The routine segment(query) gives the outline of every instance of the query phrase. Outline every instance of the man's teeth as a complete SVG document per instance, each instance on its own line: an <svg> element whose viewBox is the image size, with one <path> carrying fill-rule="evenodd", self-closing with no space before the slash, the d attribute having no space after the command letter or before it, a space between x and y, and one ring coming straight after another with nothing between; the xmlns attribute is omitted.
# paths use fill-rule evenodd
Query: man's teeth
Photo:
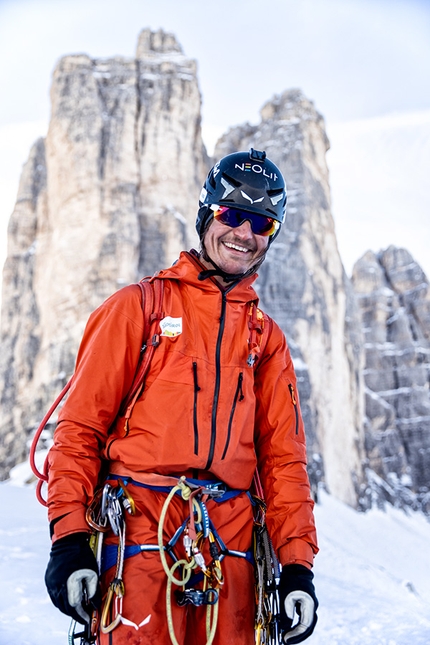
<svg viewBox="0 0 430 645"><path fill-rule="evenodd" d="M247 248L239 246L235 244L227 242L225 242L225 245L228 247L238 251L246 253L248 250Z"/></svg>

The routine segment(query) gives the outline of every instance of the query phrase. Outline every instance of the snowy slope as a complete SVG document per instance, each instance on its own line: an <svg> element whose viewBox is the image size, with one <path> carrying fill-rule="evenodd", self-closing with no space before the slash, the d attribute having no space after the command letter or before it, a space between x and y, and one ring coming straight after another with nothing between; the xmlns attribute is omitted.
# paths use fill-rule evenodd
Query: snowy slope
<svg viewBox="0 0 430 645"><path fill-rule="evenodd" d="M430 638L430 523L417 513L406 515L397 509L373 510L366 514L359 514L322 492L321 503L315 508L321 551L316 560L315 581L320 602L319 621L315 634L305 642L311 645L429 645ZM15 482L0 483L0 567L3 582L0 597L0 645L66 645L69 620L52 607L44 588L43 577L49 551L49 541L45 510L36 502L33 487L20 485L24 473L21 466L15 472Z"/></svg>

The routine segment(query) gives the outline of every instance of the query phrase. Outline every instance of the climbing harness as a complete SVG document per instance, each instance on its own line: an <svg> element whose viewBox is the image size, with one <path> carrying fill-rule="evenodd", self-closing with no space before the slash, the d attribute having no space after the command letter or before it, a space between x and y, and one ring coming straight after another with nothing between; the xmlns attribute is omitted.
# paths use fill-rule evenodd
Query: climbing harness
<svg viewBox="0 0 430 645"><path fill-rule="evenodd" d="M115 565L115 570L101 612L99 627L105 635L111 632L120 624L135 625L122 615L125 590L123 578L124 563L127 558L143 551L157 551L167 577L166 594L166 610L169 635L173 645L179 645L174 629L172 611L172 597L181 608L187 605L206 606L206 645L212 645L217 630L219 603L219 592L223 584L222 560L227 555L242 557L253 563L255 568L256 615L255 622L255 645L278 645L282 643L279 621L279 600L277 588L280 572L278 563L265 524L265 505L258 475L254 478L254 541L253 554L229 550L221 539L210 519L206 504L208 498L219 499L240 491L227 491L223 483L165 477L166 481L176 480L176 485L163 488L168 492L162 508L158 525L157 544L126 545L126 516L135 514L135 503L127 487L130 479L112 475L94 498L87 511L86 518L93 531L91 543L102 573ZM179 496L188 506L188 515L166 544L164 540L165 524L170 505L175 497ZM74 620L69 631L69 645L75 645L76 639L81 638L80 645L91 645L95 642L98 625L93 613L92 623L77 634ZM118 544L103 545L104 534L111 529L118 539ZM175 547L180 545L182 537L183 557L175 555ZM160 490L161 486L146 485L133 482L138 485ZM173 564L168 563L168 557L172 560Z"/></svg>
<svg viewBox="0 0 430 645"><path fill-rule="evenodd" d="M125 560L142 552L158 552L167 577L166 594L166 609L168 630L173 645L179 645L173 628L172 605L173 598L181 608L187 605L206 606L206 645L211 645L217 629L219 592L223 584L222 559L228 555L244 558L252 563L252 552L243 552L228 549L220 537L209 516L206 501L211 499L221 503L243 492L227 488L223 482L161 476L148 474L148 481L157 481L158 485L148 484L110 474L102 493L96 497L87 512L87 520L91 527L102 534L111 527L118 537L118 544L103 544L99 570L103 573L115 565L115 570L101 614L100 628L103 633L110 633L119 623L130 624L122 614L122 606L125 590L122 575ZM126 514L134 512L134 501L126 488L131 481L135 485L167 493L160 515L156 544L125 544L125 532ZM188 507L186 517L166 543L164 538L166 518L174 496L181 498ZM161 485L164 479L166 485ZM112 484L116 480L117 486Z"/></svg>
<svg viewBox="0 0 430 645"><path fill-rule="evenodd" d="M280 566L273 548L267 529L265 521L266 507L264 500L262 487L259 477L257 470L254 477L254 486L256 493L253 498L255 506L254 521L254 544L256 607L255 630L255 645L277 645L283 643L279 622L280 618L278 586L280 575Z"/></svg>

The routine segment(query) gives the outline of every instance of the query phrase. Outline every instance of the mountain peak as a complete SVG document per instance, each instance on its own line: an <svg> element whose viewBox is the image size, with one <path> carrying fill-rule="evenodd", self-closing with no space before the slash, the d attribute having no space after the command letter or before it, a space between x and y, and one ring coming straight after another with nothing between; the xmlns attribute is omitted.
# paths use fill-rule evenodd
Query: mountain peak
<svg viewBox="0 0 430 645"><path fill-rule="evenodd" d="M174 34L165 31L161 29L154 31L148 28L141 30L139 35L136 53L136 58L139 59L146 58L152 54L165 54L176 53L183 54L182 48Z"/></svg>

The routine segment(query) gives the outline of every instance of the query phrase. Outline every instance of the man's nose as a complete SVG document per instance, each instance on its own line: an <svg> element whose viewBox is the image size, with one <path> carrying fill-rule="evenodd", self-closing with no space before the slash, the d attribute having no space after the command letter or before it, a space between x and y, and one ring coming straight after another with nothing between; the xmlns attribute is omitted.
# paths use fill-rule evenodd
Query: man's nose
<svg viewBox="0 0 430 645"><path fill-rule="evenodd" d="M234 229L235 234L239 237L243 239L250 239L253 235L253 233L250 222L249 220L245 220L239 226Z"/></svg>

